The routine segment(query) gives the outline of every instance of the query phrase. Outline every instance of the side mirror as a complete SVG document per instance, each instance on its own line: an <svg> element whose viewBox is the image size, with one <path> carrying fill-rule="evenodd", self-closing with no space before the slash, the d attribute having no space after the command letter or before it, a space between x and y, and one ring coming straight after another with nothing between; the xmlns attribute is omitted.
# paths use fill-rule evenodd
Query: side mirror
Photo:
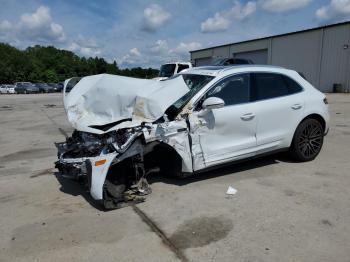
<svg viewBox="0 0 350 262"><path fill-rule="evenodd" d="M225 102L220 98L216 97L208 97L202 104L202 109L216 109L221 108L225 106Z"/></svg>

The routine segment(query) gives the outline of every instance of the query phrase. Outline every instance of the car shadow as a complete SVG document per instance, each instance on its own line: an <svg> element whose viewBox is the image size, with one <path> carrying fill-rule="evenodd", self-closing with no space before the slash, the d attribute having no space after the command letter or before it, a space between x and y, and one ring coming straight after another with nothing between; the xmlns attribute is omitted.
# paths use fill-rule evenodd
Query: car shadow
<svg viewBox="0 0 350 262"><path fill-rule="evenodd" d="M265 166L278 164L281 162L287 162L289 163L294 162L284 153L276 154L244 161L227 164L224 166L214 168L207 171L198 173L184 178L174 177L158 172L150 174L147 178L148 184L159 183L157 182L181 186L185 186L185 185L205 180L216 178L234 173L236 179L246 179L248 174L241 174L240 172L251 170ZM93 207L103 212L109 211L104 208L103 205L93 199L83 183L65 178L58 172L54 172L54 175L60 184L60 191L73 196L81 196ZM248 178L253 178L250 174ZM255 178L257 175L254 175Z"/></svg>
<svg viewBox="0 0 350 262"><path fill-rule="evenodd" d="M219 167L214 167L210 169L203 172L196 173L186 177L182 178L170 176L166 174L162 173L152 173L148 178L147 176L147 181L151 184L159 182L173 185L182 186L204 180L212 179L231 174L235 175L237 179L243 179L248 177L252 179L252 175L244 174L240 174L240 172L251 170L265 166L273 165L278 164L281 162L294 163L286 153L279 153L271 155L238 162L229 163Z"/></svg>
<svg viewBox="0 0 350 262"><path fill-rule="evenodd" d="M99 210L100 211L106 211L102 204L101 204L92 198L89 192L86 188L83 183L69 179L62 177L62 175L58 172L54 172L54 175L59 183L60 183L60 191L67 194L74 196L81 196L93 207Z"/></svg>

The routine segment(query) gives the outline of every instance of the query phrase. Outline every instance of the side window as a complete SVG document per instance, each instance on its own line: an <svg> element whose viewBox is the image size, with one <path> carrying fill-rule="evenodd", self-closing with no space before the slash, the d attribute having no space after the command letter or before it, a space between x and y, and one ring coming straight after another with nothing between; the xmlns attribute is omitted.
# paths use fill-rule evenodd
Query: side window
<svg viewBox="0 0 350 262"><path fill-rule="evenodd" d="M232 105L249 102L250 101L249 88L249 78L250 80L249 74L241 74L239 75L235 75L227 78L223 80L210 89L204 98L213 97L218 97L224 100L226 106Z"/></svg>
<svg viewBox="0 0 350 262"><path fill-rule="evenodd" d="M297 93L302 91L303 89L296 81L286 76L283 76L284 79L287 85L289 90L289 94L292 94Z"/></svg>
<svg viewBox="0 0 350 262"><path fill-rule="evenodd" d="M289 90L287 84L282 75L273 73L255 73L253 74L252 97L254 101L255 101L273 98L284 96L289 94Z"/></svg>
<svg viewBox="0 0 350 262"><path fill-rule="evenodd" d="M178 67L177 73L178 73L185 69L189 68L189 65L183 64L179 64Z"/></svg>
<svg viewBox="0 0 350 262"><path fill-rule="evenodd" d="M226 65L230 65L234 64L234 59L230 58L232 59L228 59L225 64Z"/></svg>
<svg viewBox="0 0 350 262"><path fill-rule="evenodd" d="M248 61L248 60L236 58L235 60L235 64L243 65L244 64L249 64Z"/></svg>

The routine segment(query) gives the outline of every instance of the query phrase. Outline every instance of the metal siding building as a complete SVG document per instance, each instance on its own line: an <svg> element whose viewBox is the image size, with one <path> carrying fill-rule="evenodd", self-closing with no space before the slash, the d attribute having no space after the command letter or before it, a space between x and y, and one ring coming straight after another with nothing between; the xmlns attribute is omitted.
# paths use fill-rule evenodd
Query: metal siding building
<svg viewBox="0 0 350 262"><path fill-rule="evenodd" d="M350 91L350 22L330 25L302 31L252 40L193 51L191 51L191 60L196 66L207 65L211 62L212 58L221 57L231 57L251 59L255 64L267 64L280 66L302 72L305 76L315 87L324 92L332 92L334 84L341 84L345 90Z"/></svg>

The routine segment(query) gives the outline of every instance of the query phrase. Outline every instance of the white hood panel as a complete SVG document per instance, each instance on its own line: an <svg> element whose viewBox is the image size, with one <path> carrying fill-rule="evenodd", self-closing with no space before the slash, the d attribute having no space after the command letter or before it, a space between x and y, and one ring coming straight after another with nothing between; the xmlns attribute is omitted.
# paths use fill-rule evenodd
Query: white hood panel
<svg viewBox="0 0 350 262"><path fill-rule="evenodd" d="M68 94L64 95L64 104L68 119L72 126L78 130L95 133L103 133L105 132L88 126L103 125L127 119L130 120L115 125L111 130L139 125L143 122L153 122L161 117L169 106L170 106L189 91L188 87L181 76L167 81L160 81L140 79L106 74L83 77Z"/></svg>

